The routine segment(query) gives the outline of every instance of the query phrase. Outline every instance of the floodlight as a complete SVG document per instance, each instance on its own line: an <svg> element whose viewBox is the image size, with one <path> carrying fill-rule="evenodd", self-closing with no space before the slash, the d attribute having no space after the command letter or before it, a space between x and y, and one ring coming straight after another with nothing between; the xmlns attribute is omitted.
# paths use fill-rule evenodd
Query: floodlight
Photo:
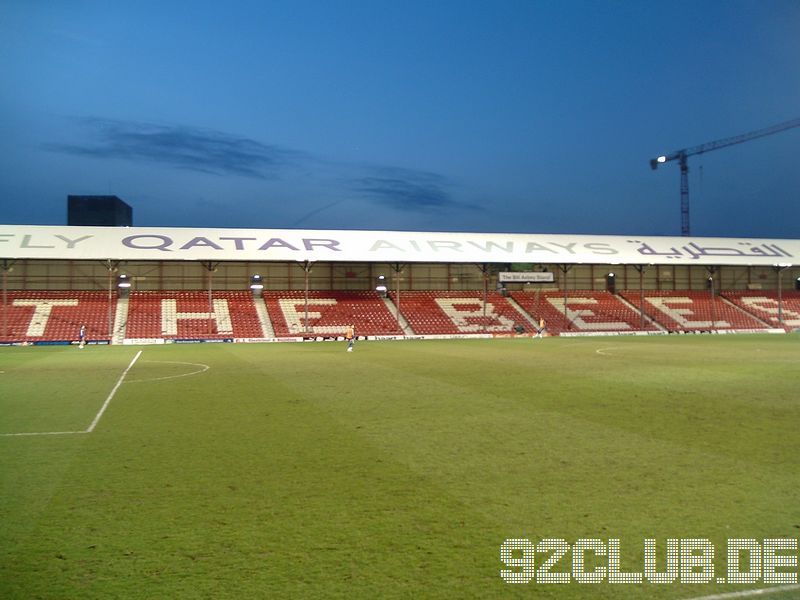
<svg viewBox="0 0 800 600"><path fill-rule="evenodd" d="M377 284L374 290L379 293L383 298L387 297L388 293L388 289L386 285L386 278L383 274L377 275L376 282Z"/></svg>
<svg viewBox="0 0 800 600"><path fill-rule="evenodd" d="M609 272L606 276L606 287L607 291L613 294L615 293L616 284L615 281L615 272Z"/></svg>
<svg viewBox="0 0 800 600"><path fill-rule="evenodd" d="M131 280L129 276L125 274L120 274L117 278L117 292L119 297L124 299L128 297L132 284Z"/></svg>
<svg viewBox="0 0 800 600"><path fill-rule="evenodd" d="M264 286L262 276L258 274L255 274L250 277L250 283L249 287L252 293L256 297L261 297Z"/></svg>

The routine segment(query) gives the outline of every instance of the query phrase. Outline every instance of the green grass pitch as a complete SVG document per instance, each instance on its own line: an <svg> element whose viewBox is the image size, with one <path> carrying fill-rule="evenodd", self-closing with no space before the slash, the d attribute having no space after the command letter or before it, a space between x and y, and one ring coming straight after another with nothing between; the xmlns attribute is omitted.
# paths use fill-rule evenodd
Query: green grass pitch
<svg viewBox="0 0 800 600"><path fill-rule="evenodd" d="M0 597L5 598L641 598L688 598L768 587L724 584L506 584L501 577L500 545L508 538L620 539L623 571L642 571L644 538L708 538L717 546L716 569L724 574L724 546L727 538L800 538L800 337L747 335L382 342L359 342L352 354L340 343L0 348L0 433L86 431L137 352L141 352L91 433L0 437ZM772 599L800 596L797 589L768 596ZM570 555L552 571L571 571Z"/></svg>

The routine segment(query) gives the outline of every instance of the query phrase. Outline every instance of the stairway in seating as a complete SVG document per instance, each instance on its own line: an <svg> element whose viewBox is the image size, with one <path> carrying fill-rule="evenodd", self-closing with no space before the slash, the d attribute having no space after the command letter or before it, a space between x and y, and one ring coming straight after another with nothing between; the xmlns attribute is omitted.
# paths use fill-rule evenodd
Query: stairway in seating
<svg viewBox="0 0 800 600"><path fill-rule="evenodd" d="M398 311L396 306L389 297L384 297L383 301L387 308L393 316L398 315L398 321L404 335L416 335L410 325L402 314Z"/></svg>
<svg viewBox="0 0 800 600"><path fill-rule="evenodd" d="M114 322L112 332L111 344L122 344L125 336L128 317L129 299L127 298L119 298L117 301L116 313L114 318Z"/></svg>
<svg viewBox="0 0 800 600"><path fill-rule="evenodd" d="M263 332L263 336L267 338L275 338L275 333L272 324L270 320L264 299L261 297L253 299L257 316Z"/></svg>

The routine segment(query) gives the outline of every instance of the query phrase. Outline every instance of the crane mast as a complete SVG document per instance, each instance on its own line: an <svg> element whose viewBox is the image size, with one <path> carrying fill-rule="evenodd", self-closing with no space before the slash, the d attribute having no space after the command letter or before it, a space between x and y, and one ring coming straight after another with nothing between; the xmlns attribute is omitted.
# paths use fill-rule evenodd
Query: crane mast
<svg viewBox="0 0 800 600"><path fill-rule="evenodd" d="M650 165L653 170L657 169L660 164L675 160L679 162L681 179L680 184L681 206L681 235L690 236L689 200L688 177L688 157L699 154L752 140L758 138L770 135L796 127L800 126L800 118L793 120L777 124L770 127L727 138L722 139L675 151L650 160Z"/></svg>

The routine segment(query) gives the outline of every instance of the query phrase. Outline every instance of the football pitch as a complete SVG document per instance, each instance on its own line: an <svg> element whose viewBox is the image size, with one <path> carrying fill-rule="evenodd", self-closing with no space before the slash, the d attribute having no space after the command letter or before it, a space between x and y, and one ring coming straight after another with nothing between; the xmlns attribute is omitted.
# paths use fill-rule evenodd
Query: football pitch
<svg viewBox="0 0 800 600"><path fill-rule="evenodd" d="M745 552L741 569L757 576L752 584L725 584L728 539L755 540L766 565L768 539L800 539L800 335L690 336L359 342L351 354L339 343L0 348L0 597L5 598L581 598L738 598L767 587L770 599L799 598L797 548L777 551L785 566L768 567L788 578L765 582L766 566ZM683 561L674 583L611 584L609 556L619 547L619 572L643 573L645 539L656 540L658 572L668 572L667 540L708 540L715 550L711 583L686 583L693 572L702 579L708 568ZM501 548L508 539L529 540L535 568L520 566L523 542L501 562ZM581 565L585 573L604 575L602 584L580 583ZM508 584L500 572L521 574L529 583ZM565 573L568 584L545 583L546 576ZM577 540L595 540L585 552L577 551Z"/></svg>

